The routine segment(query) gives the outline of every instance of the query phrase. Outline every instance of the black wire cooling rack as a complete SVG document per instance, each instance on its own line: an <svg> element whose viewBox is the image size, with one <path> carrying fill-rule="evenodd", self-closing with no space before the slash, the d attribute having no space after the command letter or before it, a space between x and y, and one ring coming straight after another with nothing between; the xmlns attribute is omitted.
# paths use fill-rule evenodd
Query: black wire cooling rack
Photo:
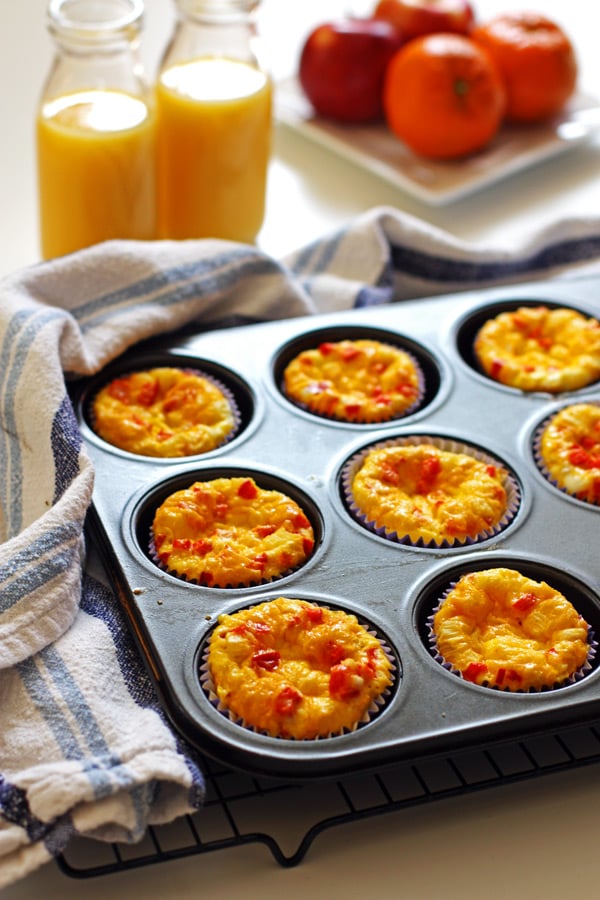
<svg viewBox="0 0 600 900"><path fill-rule="evenodd" d="M56 862L63 873L74 878L89 878L252 843L266 844L277 864L286 867L295 866L304 858L315 838L326 829L361 819L459 795L600 762L600 724L600 720L582 725L437 757L387 768L383 771L309 783L283 783L261 779L232 770L206 759L207 800L203 808L168 825L149 828L143 841L137 845L107 844L85 839L76 839Z"/></svg>

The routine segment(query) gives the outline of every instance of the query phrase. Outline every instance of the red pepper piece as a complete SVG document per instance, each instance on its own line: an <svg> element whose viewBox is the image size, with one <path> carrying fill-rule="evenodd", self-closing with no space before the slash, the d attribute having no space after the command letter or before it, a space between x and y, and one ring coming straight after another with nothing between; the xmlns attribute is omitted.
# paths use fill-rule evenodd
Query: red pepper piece
<svg viewBox="0 0 600 900"><path fill-rule="evenodd" d="M503 361L495 359L491 364L490 373L491 377L496 379L499 378L502 369L504 365Z"/></svg>
<svg viewBox="0 0 600 900"><path fill-rule="evenodd" d="M268 536L272 534L277 530L277 526L273 524L267 524L265 525L259 525L253 529L255 533L258 537L263 538Z"/></svg>
<svg viewBox="0 0 600 900"><path fill-rule="evenodd" d="M116 379L109 385L108 392L112 398L127 404L130 402L130 378L119 378L121 379Z"/></svg>
<svg viewBox="0 0 600 900"><path fill-rule="evenodd" d="M521 612L527 612L537 604L538 600L535 594L529 592L522 595L514 601L513 608Z"/></svg>
<svg viewBox="0 0 600 900"><path fill-rule="evenodd" d="M330 671L329 690L331 696L344 700L356 696L360 693L360 687L355 680L355 676L347 665L340 663L333 666Z"/></svg>
<svg viewBox="0 0 600 900"><path fill-rule="evenodd" d="M381 480L387 483L395 485L399 483L400 479L398 471L391 465L386 462L379 467L379 472Z"/></svg>
<svg viewBox="0 0 600 900"><path fill-rule="evenodd" d="M491 465L487 465L485 470L488 475L494 479L497 475L497 467L493 465L489 464Z"/></svg>
<svg viewBox="0 0 600 900"><path fill-rule="evenodd" d="M318 606L313 606L305 608L305 614L308 621L312 624L319 624L323 622L324 616L324 612L322 607Z"/></svg>
<svg viewBox="0 0 600 900"><path fill-rule="evenodd" d="M252 656L252 664L256 667L264 669L267 671L273 671L278 668L281 660L281 656L280 652L274 649L263 649L255 652Z"/></svg>
<svg viewBox="0 0 600 900"><path fill-rule="evenodd" d="M213 547L213 543L205 539L197 539L192 542L192 547L194 551L199 554L203 555L209 552Z"/></svg>
<svg viewBox="0 0 600 900"><path fill-rule="evenodd" d="M587 451L582 447L578 446L569 451L568 460L572 465L587 469L588 468L592 468L591 460L593 459Z"/></svg>
<svg viewBox="0 0 600 900"><path fill-rule="evenodd" d="M185 550L189 550L191 547L191 539L185 538L175 538L173 541L173 549L176 550L180 549Z"/></svg>
<svg viewBox="0 0 600 900"><path fill-rule="evenodd" d="M329 640L325 646L324 651L324 655L325 661L330 667L338 665L346 656L346 651L343 645L334 640Z"/></svg>
<svg viewBox="0 0 600 900"><path fill-rule="evenodd" d="M331 342L322 342L319 346L319 352L323 355L328 355L332 353L334 349L334 344Z"/></svg>
<svg viewBox="0 0 600 900"><path fill-rule="evenodd" d="M278 715L292 715L303 701L303 696L301 692L290 686L285 686L279 693L275 699L275 710Z"/></svg>
<svg viewBox="0 0 600 900"><path fill-rule="evenodd" d="M347 362L352 360L361 355L362 351L354 346L342 347L340 354L342 359Z"/></svg>
<svg viewBox="0 0 600 900"><path fill-rule="evenodd" d="M262 553L255 556L250 563L250 568L254 568L258 569L262 571L265 567L268 561L268 553Z"/></svg>
<svg viewBox="0 0 600 900"><path fill-rule="evenodd" d="M258 490L254 482L250 479L245 479L242 483L238 489L238 496L244 499L255 499L258 494Z"/></svg>
<svg viewBox="0 0 600 900"><path fill-rule="evenodd" d="M496 685L501 686L504 682L506 675L506 669L502 667L498 669L496 677Z"/></svg>
<svg viewBox="0 0 600 900"><path fill-rule="evenodd" d="M157 379L154 378L144 382L137 394L136 400L140 405L147 406L151 406L156 401L159 391L159 383Z"/></svg>
<svg viewBox="0 0 600 900"><path fill-rule="evenodd" d="M514 681L518 683L522 682L523 679L520 673L513 669L509 669L506 673L507 679Z"/></svg>
<svg viewBox="0 0 600 900"><path fill-rule="evenodd" d="M294 529L299 530L304 529L310 526L310 523L306 516L302 513L298 513L298 514L294 516L293 521Z"/></svg>
<svg viewBox="0 0 600 900"><path fill-rule="evenodd" d="M345 407L345 411L346 415L350 416L355 415L360 412L361 408L361 403L355 403L353 404L347 404Z"/></svg>
<svg viewBox="0 0 600 900"><path fill-rule="evenodd" d="M471 662L462 673L464 679L475 683L480 675L487 671L487 665L482 662Z"/></svg>
<svg viewBox="0 0 600 900"><path fill-rule="evenodd" d="M314 541L312 538L304 537L302 543L304 553L308 556L312 553L314 546Z"/></svg>
<svg viewBox="0 0 600 900"><path fill-rule="evenodd" d="M260 635L264 635L268 634L272 632L272 628L264 622L251 620L248 624L248 626L255 634Z"/></svg>
<svg viewBox="0 0 600 900"><path fill-rule="evenodd" d="M366 680L371 680L375 677L377 669L377 662L376 658L377 654L377 650L374 646L367 649L367 661L361 665L360 672L362 677Z"/></svg>
<svg viewBox="0 0 600 900"><path fill-rule="evenodd" d="M430 456L421 461L419 473L420 476L416 486L417 493L426 493L431 490L437 477L441 470L441 463L438 457Z"/></svg>

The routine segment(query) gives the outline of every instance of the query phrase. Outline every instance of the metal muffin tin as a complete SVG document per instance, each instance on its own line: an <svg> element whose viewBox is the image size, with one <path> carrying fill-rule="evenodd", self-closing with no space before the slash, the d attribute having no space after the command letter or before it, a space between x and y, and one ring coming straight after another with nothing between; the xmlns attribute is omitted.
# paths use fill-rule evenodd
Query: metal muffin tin
<svg viewBox="0 0 600 900"><path fill-rule="evenodd" d="M553 410L569 402L600 400L600 384L565 395L527 394L495 383L480 372L472 354L473 336L483 321L505 309L529 304L572 307L597 318L600 312L600 281L581 280L531 283L329 314L197 333L187 330L130 350L96 377L76 384L73 394L82 432L97 473L90 519L92 536L173 724L193 745L227 764L253 773L291 779L308 779L341 775L538 732L599 717L600 675L597 656L589 672L577 683L540 693L508 693L468 683L440 666L428 648L427 618L448 584L466 571L506 565L562 590L600 636L600 508L566 496L548 483L535 464L531 445L537 425ZM198 671L203 647L219 616L282 595L303 598L349 610L379 633L391 649L396 665L395 682L381 712L351 733L310 741L281 740L243 728L218 711L202 690ZM348 457L367 444L409 435L448 437L484 450L503 462L517 479L521 495L518 513L502 533L474 545L448 549L428 549L393 543L365 530L345 509L339 475ZM153 510L168 494L195 481L222 476L250 475L263 487L281 489L302 504L315 528L316 549L305 567L269 585L232 589L209 588L186 583L158 569L147 552ZM158 364L193 366L214 375L234 393L242 417L238 436L217 451L185 459L157 460L128 454L103 442L90 427L89 404L96 391L114 375ZM294 406L280 391L284 364L303 348L347 337L372 337L397 344L415 355L425 374L425 394L420 408L406 417L378 426L326 421Z"/></svg>

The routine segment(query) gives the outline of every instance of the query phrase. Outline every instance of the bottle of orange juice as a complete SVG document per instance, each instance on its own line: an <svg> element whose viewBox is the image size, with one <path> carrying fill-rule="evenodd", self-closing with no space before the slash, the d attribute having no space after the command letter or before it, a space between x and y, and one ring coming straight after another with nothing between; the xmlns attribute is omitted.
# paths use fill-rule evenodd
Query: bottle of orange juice
<svg viewBox="0 0 600 900"><path fill-rule="evenodd" d="M258 55L255 16L258 0L176 0L177 20L174 33L160 64L155 93L157 122L157 224L159 237L176 239L199 238L217 238L249 243L254 241L263 223L272 125L272 83Z"/></svg>
<svg viewBox="0 0 600 900"><path fill-rule="evenodd" d="M55 57L42 94L37 115L38 182L41 250L44 258L51 258L112 238L151 239L156 236L155 169L155 132L152 94L145 80L138 53L143 11L143 0L49 0L47 24L56 46Z"/></svg>

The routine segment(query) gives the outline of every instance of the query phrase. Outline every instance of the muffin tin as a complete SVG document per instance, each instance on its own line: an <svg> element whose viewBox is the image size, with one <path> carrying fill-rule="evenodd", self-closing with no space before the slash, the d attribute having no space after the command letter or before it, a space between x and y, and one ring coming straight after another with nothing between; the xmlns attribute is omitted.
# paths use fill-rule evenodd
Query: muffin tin
<svg viewBox="0 0 600 900"><path fill-rule="evenodd" d="M232 767L289 780L336 776L531 734L597 717L600 713L600 676L597 655L588 673L575 684L535 694L503 692L469 683L438 664L429 647L427 619L448 584L466 571L506 565L562 590L600 636L600 562L596 551L600 508L565 495L546 480L535 463L532 446L538 424L564 403L600 400L600 383L566 395L526 394L493 382L479 371L472 353L472 339L483 320L504 310L531 303L572 307L589 316L600 316L600 283L596 278L516 285L336 313L195 333L191 329L137 346L93 378L74 384L73 395L84 439L97 473L89 529L172 723L192 744ZM230 720L212 704L202 687L199 672L203 649L218 616L282 595L301 598L348 610L380 635L391 651L396 668L393 689L374 719L343 735L307 741L284 740L253 732ZM435 549L397 543L365 529L346 507L341 476L346 462L368 444L425 437L465 444L504 463L518 487L518 509L502 531L473 544ZM314 554L301 569L269 584L231 590L185 583L157 568L147 548L154 509L167 495L200 479L249 475L262 487L280 489L301 504L311 521L316 537ZM105 444L92 430L89 408L94 394L107 380L128 371L162 364L200 368L230 389L240 410L240 430L227 445L201 456L167 460L135 456ZM327 341L362 337L385 340L413 353L425 375L423 402L409 415L377 426L352 424L320 418L292 404L281 392L281 376L287 362L300 350Z"/></svg>

